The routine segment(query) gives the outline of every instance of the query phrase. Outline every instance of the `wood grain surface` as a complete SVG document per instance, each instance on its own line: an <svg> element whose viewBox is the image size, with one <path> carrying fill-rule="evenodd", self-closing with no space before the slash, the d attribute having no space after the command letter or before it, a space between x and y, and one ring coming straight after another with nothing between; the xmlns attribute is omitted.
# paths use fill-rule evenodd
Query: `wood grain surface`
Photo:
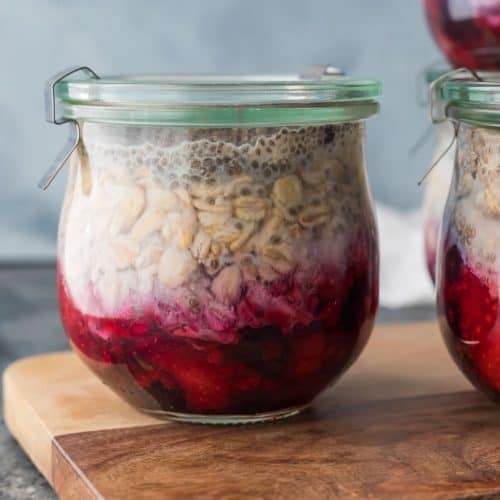
<svg viewBox="0 0 500 500"><path fill-rule="evenodd" d="M437 498L494 497L500 493L500 409L471 388L449 358L434 323L378 327L360 359L338 384L319 398L308 412L287 421L234 427L216 427L161 422L140 414L124 404L104 386L69 352L23 360L10 367L4 376L6 422L10 430L62 498L332 498Z"/></svg>
<svg viewBox="0 0 500 500"><path fill-rule="evenodd" d="M468 392L443 395L374 402L339 407L333 400L322 401L312 411L289 421L243 427L214 428L190 425L142 427L68 435L56 438L54 488L64 498L71 498L76 490L79 498L95 498L97 492L107 498L179 498L183 497L230 498L330 498L335 497L420 498L482 495L500 491L500 436L499 413L477 393Z"/></svg>
<svg viewBox="0 0 500 500"><path fill-rule="evenodd" d="M158 424L162 422L136 411L116 396L92 374L72 352L64 352L30 357L14 363L5 370L3 377L4 405L4 417L9 430L49 482L51 481L51 455L52 441L55 436L87 431Z"/></svg>

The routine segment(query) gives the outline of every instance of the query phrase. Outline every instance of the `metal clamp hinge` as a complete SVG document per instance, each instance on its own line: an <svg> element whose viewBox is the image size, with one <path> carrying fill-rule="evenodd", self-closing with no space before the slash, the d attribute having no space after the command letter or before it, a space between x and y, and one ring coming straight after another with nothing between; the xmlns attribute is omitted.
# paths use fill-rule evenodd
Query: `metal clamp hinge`
<svg viewBox="0 0 500 500"><path fill-rule="evenodd" d="M80 128L78 122L75 120L64 118L56 118L56 110L55 85L70 75L80 71L85 71L92 78L98 79L100 77L92 69L86 66L75 66L67 69L55 75L46 83L45 90L45 100L46 120L50 123L58 125L66 123L70 123L71 127L70 131L70 135L66 144L44 175L38 184L41 189L46 190L64 166L75 149L78 145L80 140Z"/></svg>
<svg viewBox="0 0 500 500"><path fill-rule="evenodd" d="M464 79L471 76L478 81L483 81L481 77L473 70L466 68L459 68L450 71L430 83L429 90L429 98L431 119L434 124L441 123L447 120L447 111L446 106L443 101L442 88L444 83L451 80Z"/></svg>

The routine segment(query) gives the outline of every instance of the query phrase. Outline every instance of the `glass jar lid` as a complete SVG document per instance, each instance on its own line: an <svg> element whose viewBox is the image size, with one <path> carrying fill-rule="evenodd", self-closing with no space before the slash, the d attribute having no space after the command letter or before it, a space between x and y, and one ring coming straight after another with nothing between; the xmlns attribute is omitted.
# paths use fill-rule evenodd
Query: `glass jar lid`
<svg viewBox="0 0 500 500"><path fill-rule="evenodd" d="M54 94L58 115L67 120L82 120L103 122L176 126L223 127L245 127L287 125L304 125L341 122L364 119L377 112L381 86L378 81L353 79L337 74L326 73L318 78L303 78L293 75L209 76L177 76L173 75L151 76L116 76L93 78L72 75L57 82L54 87Z"/></svg>
<svg viewBox="0 0 500 500"><path fill-rule="evenodd" d="M473 73L469 70L464 69L451 72L436 80L432 91L433 113L433 121L448 118L458 121L462 121L477 125L493 127L500 127L500 72L489 72L481 71Z"/></svg>
<svg viewBox="0 0 500 500"><path fill-rule="evenodd" d="M425 70L425 80L427 84L431 83L440 77L441 77L450 71L450 67L437 66L433 66L428 68Z"/></svg>

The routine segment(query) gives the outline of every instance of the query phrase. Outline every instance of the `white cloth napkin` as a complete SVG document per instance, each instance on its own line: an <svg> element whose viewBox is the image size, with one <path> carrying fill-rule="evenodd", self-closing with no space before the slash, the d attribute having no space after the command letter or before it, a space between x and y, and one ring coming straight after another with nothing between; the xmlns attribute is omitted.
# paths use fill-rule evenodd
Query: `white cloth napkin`
<svg viewBox="0 0 500 500"><path fill-rule="evenodd" d="M379 230L381 262L380 287L380 305L390 308L434 303L434 289L426 267L423 237L423 222L421 210L400 211L378 202L376 208Z"/></svg>

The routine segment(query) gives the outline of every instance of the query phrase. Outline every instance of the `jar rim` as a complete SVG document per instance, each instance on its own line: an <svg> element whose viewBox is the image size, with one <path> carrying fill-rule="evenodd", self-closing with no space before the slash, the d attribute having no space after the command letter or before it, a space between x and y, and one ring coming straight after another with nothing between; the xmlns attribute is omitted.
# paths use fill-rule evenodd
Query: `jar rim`
<svg viewBox="0 0 500 500"><path fill-rule="evenodd" d="M361 120L378 112L378 98L381 93L381 83L375 80L362 80L330 75L316 79L301 78L295 75L125 75L97 78L72 77L59 81L55 86L55 97L59 114L65 119L111 122L116 123L159 124L173 126L199 126L203 127L297 125Z"/></svg>
<svg viewBox="0 0 500 500"><path fill-rule="evenodd" d="M463 76L456 78L445 80L440 86L438 94L445 107L447 117L457 121L463 121L472 124L490 127L500 127L500 72L483 71L479 71L475 73L479 79L475 77L470 73L464 72Z"/></svg>
<svg viewBox="0 0 500 500"><path fill-rule="evenodd" d="M450 71L450 67L444 66L434 66L427 68L425 71L425 80L428 85L437 79L443 76Z"/></svg>

